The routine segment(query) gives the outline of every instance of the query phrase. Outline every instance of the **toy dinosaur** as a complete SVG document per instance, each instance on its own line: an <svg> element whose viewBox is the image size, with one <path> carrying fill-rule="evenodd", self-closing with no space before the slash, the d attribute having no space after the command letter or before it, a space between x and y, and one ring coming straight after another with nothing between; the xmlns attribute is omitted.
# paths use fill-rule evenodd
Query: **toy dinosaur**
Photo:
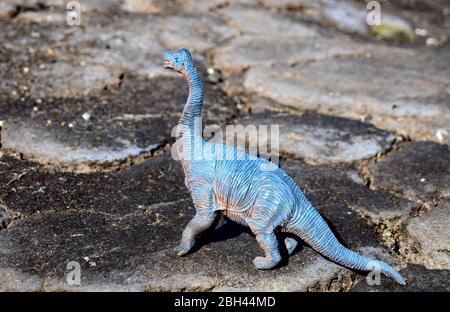
<svg viewBox="0 0 450 312"><path fill-rule="evenodd" d="M258 269L271 269L278 265L281 259L275 231L279 230L297 235L319 253L337 263L349 268L365 271L378 270L404 286L406 280L389 264L359 255L340 244L325 221L308 200L290 176L277 166L272 170L262 170L261 168L271 163L264 159L252 156L226 144L211 144L202 137L202 129L195 120L201 119L204 90L202 80L193 63L191 55L186 49L165 52L164 67L181 73L189 86L189 95L178 125L183 129L183 135L177 134L177 139L182 140L183 156L181 161L185 174L185 183L191 194L196 211L195 215L183 231L181 242L176 248L177 254L181 256L189 252L197 236L212 225L219 211L232 220L249 227L266 255L262 257L257 257L252 261ZM289 253L293 252L297 245L297 239L287 237L284 242ZM201 155L219 155L225 156L218 159L213 157L205 157Z"/></svg>

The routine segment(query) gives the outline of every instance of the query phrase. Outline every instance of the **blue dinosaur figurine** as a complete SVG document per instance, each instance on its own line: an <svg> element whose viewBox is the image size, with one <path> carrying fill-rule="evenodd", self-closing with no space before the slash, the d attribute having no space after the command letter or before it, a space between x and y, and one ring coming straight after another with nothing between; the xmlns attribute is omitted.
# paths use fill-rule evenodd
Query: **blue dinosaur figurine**
<svg viewBox="0 0 450 312"><path fill-rule="evenodd" d="M202 136L202 128L198 122L201 118L204 91L202 80L193 63L190 52L184 48L164 53L165 60L164 67L181 73L189 86L189 95L178 125L177 139L182 141L182 154L181 161L185 174L185 183L191 194L196 211L195 215L183 231L181 242L176 248L177 254L181 256L189 252L194 244L196 237L212 225L219 211L232 220L250 228L264 252L265 257L257 257L252 261L258 269L271 269L278 265L281 259L275 231L279 230L297 235L319 253L333 261L348 268L365 271L376 270L392 278L400 284L405 285L405 280L395 269L386 263L357 254L340 244L325 221L308 200L292 178L281 169L274 165L274 170L261 170L271 162L252 156L228 145L208 143ZM297 239L287 237L284 242L289 253L293 252L297 245Z"/></svg>

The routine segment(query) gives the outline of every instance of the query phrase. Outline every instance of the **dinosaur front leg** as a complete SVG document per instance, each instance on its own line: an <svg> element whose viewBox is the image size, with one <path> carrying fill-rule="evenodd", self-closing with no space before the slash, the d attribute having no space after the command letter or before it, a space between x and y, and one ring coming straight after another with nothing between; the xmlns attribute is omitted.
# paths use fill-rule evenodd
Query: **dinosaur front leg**
<svg viewBox="0 0 450 312"><path fill-rule="evenodd" d="M274 267L281 261L281 257L278 248L278 244L277 239L274 232L259 232L255 234L258 242L260 246L265 252L265 257L256 257L253 261L254 265L259 269L270 269Z"/></svg>
<svg viewBox="0 0 450 312"><path fill-rule="evenodd" d="M178 256L186 255L195 243L195 238L201 233L208 229L212 225L214 221L216 216L216 212L208 213L201 213L197 212L193 219L187 225L183 232L181 241L179 245L175 249Z"/></svg>

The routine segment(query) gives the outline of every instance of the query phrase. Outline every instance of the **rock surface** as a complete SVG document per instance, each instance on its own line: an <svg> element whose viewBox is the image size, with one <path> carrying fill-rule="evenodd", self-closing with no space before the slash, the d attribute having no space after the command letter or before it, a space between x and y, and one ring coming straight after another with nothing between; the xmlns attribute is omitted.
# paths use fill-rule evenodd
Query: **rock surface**
<svg viewBox="0 0 450 312"><path fill-rule="evenodd" d="M363 123L342 118L333 117L312 113L306 113L300 116L276 113L259 113L237 120L236 123L245 127L252 125L259 127L263 125L272 127L276 124L279 128L279 149L281 153L292 155L297 158L303 159L309 163L316 164L320 163L349 162L372 157L389 149L395 138L392 134L379 130L369 125ZM261 138L258 142L258 137L262 131L257 132L249 132L248 139L249 141L268 146L270 142L264 142ZM245 144L245 142L238 141L238 144ZM246 139L241 134L240 139Z"/></svg>
<svg viewBox="0 0 450 312"><path fill-rule="evenodd" d="M318 36L318 33L311 28L297 22L287 19L283 16L264 9L253 6L237 5L230 5L219 11L222 16L226 19L229 24L239 30L243 34L253 34L271 37L271 38L288 37L292 40Z"/></svg>
<svg viewBox="0 0 450 312"><path fill-rule="evenodd" d="M421 250L410 256L412 261L415 263L419 263L430 269L450 269L450 234L449 230L450 226L450 202L446 202L433 208L422 217L418 217L411 220L408 225L406 231L408 236L408 240L405 244L406 248L410 250L409 246L416 246Z"/></svg>
<svg viewBox="0 0 450 312"><path fill-rule="evenodd" d="M284 64L288 65L308 63L312 61L321 60L338 56L359 54L366 51L366 47L349 41L346 44L341 41L346 39L308 38L297 40L284 36L273 38L260 35L245 35L228 43L216 51L214 55L214 65L218 68L227 73L239 72L250 67L255 68L258 72L251 71L246 80L249 91L254 91L252 85L248 85L252 82L259 85L262 79L275 74L265 66L277 64ZM258 76L260 80L256 80Z"/></svg>
<svg viewBox="0 0 450 312"><path fill-rule="evenodd" d="M141 77L125 76L118 87L100 92L95 95L78 98L44 98L37 103L32 99L26 99L20 107L16 108L14 102L4 103L0 109L8 119L3 123L2 138L3 148L14 150L41 161L73 166L91 163L120 162L130 157L153 151L170 141L172 128L177 125L179 116L187 97L187 89L183 80L179 78L144 79ZM209 123L223 122L233 114L234 105L214 85L207 85L205 106L209 108L205 115Z"/></svg>
<svg viewBox="0 0 450 312"><path fill-rule="evenodd" d="M422 138L437 141L436 132L440 129L447 130L450 119L448 100L444 100L449 84L448 63L443 54L430 54L416 55L416 52L400 49L383 49L371 51L361 57L350 56L316 62L302 66L279 65L271 67L253 67L245 74L244 85L245 89L259 97L268 98L288 109L295 110L312 110L334 115L369 120L377 126L413 138ZM257 110L259 104L265 102L255 99L252 104ZM447 136L440 141L449 143ZM416 58L422 58L421 63L417 62ZM330 54L330 49L326 48L326 53ZM427 63L426 67L418 65Z"/></svg>
<svg viewBox="0 0 450 312"><path fill-rule="evenodd" d="M172 49L176 49L182 46L197 52L203 52L216 46L234 37L238 32L226 26L217 16L201 15L202 16L183 17L173 16L166 19L162 26L161 39L165 46Z"/></svg>
<svg viewBox="0 0 450 312"><path fill-rule="evenodd" d="M158 0L82 0L80 25L68 25L65 0L4 0L0 2L0 190L0 290L80 291L84 290L169 291L272 290L295 291L449 291L449 204L450 82L448 5L441 1L381 1L384 27L372 30L366 23L367 10L360 1L342 0L213 0L166 1ZM190 48L205 82L204 126L249 125L280 125L281 167L287 171L325 218L339 239L352 249L394 265L409 280L405 288L382 276L380 286L369 286L364 275L348 270L323 258L303 243L289 259L282 247L283 263L274 271L257 271L251 260L263 253L249 230L223 218L196 245L192 253L180 259L173 250L194 211L181 167L169 154L173 146L172 127L176 125L187 96L187 86L178 74L162 69L164 50L182 47ZM81 286L71 285L66 278L78 262L81 270Z"/></svg>
<svg viewBox="0 0 450 312"><path fill-rule="evenodd" d="M450 197L450 153L449 146L430 142L407 142L401 146L399 150L393 152L387 157L374 164L370 165L369 168L373 177L372 186L379 189L389 190L398 193L406 197L424 201L435 201Z"/></svg>
<svg viewBox="0 0 450 312"><path fill-rule="evenodd" d="M394 282L390 281L380 285L370 286L362 280L362 281L356 284L352 291L357 292L431 292L446 292L450 291L450 270L429 270L422 266L418 265L411 265L400 271L400 272L408 282L407 286L402 287Z"/></svg>
<svg viewBox="0 0 450 312"><path fill-rule="evenodd" d="M1 190L1 200L21 216L0 233L0 244L2 252L0 277L2 290L28 289L33 290L99 290L103 289L154 290L275 290L286 291L303 290L348 289L354 276L350 271L324 259L305 246L278 270L264 272L255 270L251 260L261 252L255 240L246 228L222 220L215 229L200 242L194 253L182 258L176 256L173 248L177 243L184 226L194 214L189 195L183 184L183 175L180 164L174 162L167 155L153 158L127 169L110 173L76 174L49 171L46 167L33 163L24 164L13 158L4 159L11 175ZM330 179L328 169L318 175L315 168L304 164L288 162L285 167L295 178L306 182L308 194L313 202L335 228L340 238L352 248L359 249L366 254L371 254L375 251L365 246L377 246L376 253L386 256L386 252L378 245L376 237L359 216L346 208L348 200L345 196L329 197L321 181ZM69 286L65 283L66 264L75 260L81 265L82 283L81 287ZM27 278L22 279L25 271Z"/></svg>

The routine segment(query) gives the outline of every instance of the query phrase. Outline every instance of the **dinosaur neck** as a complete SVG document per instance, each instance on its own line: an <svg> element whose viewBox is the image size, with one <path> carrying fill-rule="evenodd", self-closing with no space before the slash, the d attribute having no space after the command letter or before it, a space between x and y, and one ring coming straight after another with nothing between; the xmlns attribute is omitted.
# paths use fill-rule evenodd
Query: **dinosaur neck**
<svg viewBox="0 0 450 312"><path fill-rule="evenodd" d="M203 83L200 76L194 66L189 66L186 70L183 75L189 86L189 95L181 117L179 123L189 131L190 137L194 139L202 139L202 129L201 120L202 114L203 96L204 92L203 87Z"/></svg>
<svg viewBox="0 0 450 312"><path fill-rule="evenodd" d="M189 95L181 117L179 121L179 130L181 126L181 131L178 131L177 138L182 144L182 164L186 174L190 177L190 172L192 161L198 158L198 157L202 152L202 148L204 141L202 135L202 122L201 122L203 98L203 84L200 76L194 66L190 66L183 74L183 75L189 86Z"/></svg>

